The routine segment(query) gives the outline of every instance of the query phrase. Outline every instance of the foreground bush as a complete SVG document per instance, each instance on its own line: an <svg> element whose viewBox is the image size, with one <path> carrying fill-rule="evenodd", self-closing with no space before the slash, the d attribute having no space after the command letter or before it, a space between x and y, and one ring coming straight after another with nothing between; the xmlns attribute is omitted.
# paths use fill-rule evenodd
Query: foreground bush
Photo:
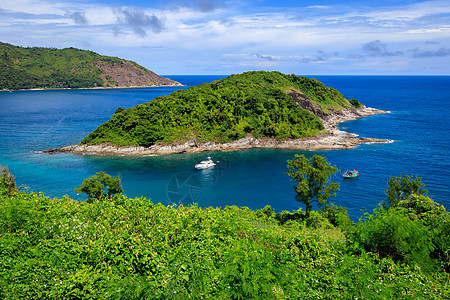
<svg viewBox="0 0 450 300"><path fill-rule="evenodd" d="M0 184L0 299L184 299L343 299L361 298L400 299L423 298L444 299L449 297L448 274L443 272L426 273L419 267L396 262L390 258L371 253L356 255L349 254L342 234L320 216L313 214L312 227L307 227L307 221L300 218L287 219L283 224L276 219L276 214L269 208L256 212L245 208L229 207L223 209L191 207L167 207L144 198L131 199L121 195L115 195L108 201L77 202L66 197L52 200L41 193L11 192Z"/></svg>
<svg viewBox="0 0 450 300"><path fill-rule="evenodd" d="M365 250L376 253L383 257L389 257L395 260L411 262L425 268L429 266L433 263L431 259L430 254L433 249L431 238L431 234L427 227L418 221L412 220L405 214L403 210L395 209L386 210L381 208L377 208L374 215L367 215L367 219L357 225L356 231L355 235L356 239Z"/></svg>

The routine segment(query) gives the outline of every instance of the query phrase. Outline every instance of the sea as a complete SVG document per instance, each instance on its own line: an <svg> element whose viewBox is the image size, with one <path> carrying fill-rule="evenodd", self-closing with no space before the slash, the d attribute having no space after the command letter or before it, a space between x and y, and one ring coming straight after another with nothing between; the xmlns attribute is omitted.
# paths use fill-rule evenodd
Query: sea
<svg viewBox="0 0 450 300"><path fill-rule="evenodd" d="M42 192L49 197L61 197L66 195L81 202L86 198L86 194L77 194L74 190L84 179L103 171L113 176L120 176L125 194L130 197L145 197L156 203L167 205L188 205L195 204L201 207L224 207L234 205L257 210L269 205L277 212L304 209L304 205L295 200L294 184L286 173L288 160L293 159L296 154L303 154L309 157L315 154L323 155L333 165L341 170L330 179L340 183L340 190L329 201L348 209L350 217L356 222L366 211L370 213L381 203L386 201L387 180L392 176L409 175L421 177L429 196L435 201L450 209L449 191L450 183L450 76L307 76L318 79L327 85L337 89L348 99L355 98L367 106L391 112L341 123L338 128L361 136L393 140L390 144L364 144L349 150L306 151L267 149L253 149L231 152L215 152L138 157L117 157L63 153L55 154L44 154L41 150L75 144L101 124L109 119L118 107L127 108L150 101L158 96L167 95L181 87L117 89L49 90L0 92L0 165L6 166L15 177L17 185L28 191ZM227 76L167 76L184 84L184 88L219 79ZM209 155L217 164L213 170L195 171L194 165ZM344 180L341 174L348 169L358 169L360 174L358 179Z"/></svg>

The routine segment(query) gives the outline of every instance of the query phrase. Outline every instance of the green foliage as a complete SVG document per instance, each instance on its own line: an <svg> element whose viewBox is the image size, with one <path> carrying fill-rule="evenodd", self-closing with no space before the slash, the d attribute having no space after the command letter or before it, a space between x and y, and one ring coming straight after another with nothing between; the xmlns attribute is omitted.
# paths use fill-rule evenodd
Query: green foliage
<svg viewBox="0 0 450 300"><path fill-rule="evenodd" d="M420 269L372 254L351 255L342 245L342 241L337 242L300 223L300 219L280 225L269 206L257 212L246 208L228 207L221 209L211 207L202 209L196 206L167 207L144 198L128 198L121 194L114 195L110 201L77 202L67 197L51 199L40 193L18 191L9 197L5 186L0 185L0 284L0 298L11 299L323 299L423 299L445 299L450 297L447 272L425 273ZM324 220L316 212L311 215L314 220ZM321 227L322 232L334 230ZM404 218L409 230L411 225Z"/></svg>
<svg viewBox="0 0 450 300"><path fill-rule="evenodd" d="M362 107L362 105L357 99L353 98L348 101L356 108L358 108Z"/></svg>
<svg viewBox="0 0 450 300"><path fill-rule="evenodd" d="M256 211L256 215L259 217L268 218L266 219L271 219L275 218L277 214L275 212L269 205L266 205L264 208Z"/></svg>
<svg viewBox="0 0 450 300"><path fill-rule="evenodd" d="M314 229L324 228L325 229L329 229L333 228L333 226L330 222L322 213L315 211L311 211L309 216L305 221L307 227Z"/></svg>
<svg viewBox="0 0 450 300"><path fill-rule="evenodd" d="M428 194L426 189L425 189L420 177L406 176L393 176L388 179L388 190L385 192L387 196L390 207L397 207L401 201L409 199L413 194L422 195Z"/></svg>
<svg viewBox="0 0 450 300"><path fill-rule="evenodd" d="M296 182L294 189L296 193L296 200L306 205L306 217L308 217L312 207L312 200L316 199L318 205L322 206L328 203L328 198L337 194L333 192L339 189L339 183L336 183L329 180L330 176L336 173L339 169L335 166L331 166L323 156L315 155L309 159L302 155L296 154L294 160L288 160L288 171L286 172L290 177L292 181Z"/></svg>
<svg viewBox="0 0 450 300"><path fill-rule="evenodd" d="M449 272L450 270L450 215L442 205L440 205L427 196L427 190L425 189L420 177L404 176L398 177L391 177L388 181L389 188L386 192L391 208L397 208L407 215L412 222L416 222L425 225L430 235L433 250L430 256L439 261L441 268Z"/></svg>
<svg viewBox="0 0 450 300"><path fill-rule="evenodd" d="M315 79L311 79L306 77L300 77L293 74L289 76L291 77L291 81L295 83L293 87L298 89L316 103L319 104L320 108L326 113L330 113L334 110L339 110L343 107L351 107L351 105L347 99L338 91L330 87L326 87L323 83Z"/></svg>
<svg viewBox="0 0 450 300"><path fill-rule="evenodd" d="M121 185L121 179L117 176L113 178L110 175L103 172L99 172L85 180L78 188L74 188L76 193L86 193L88 196L87 202L91 202L95 199L99 199L110 198L116 194L120 194L124 192Z"/></svg>
<svg viewBox="0 0 450 300"><path fill-rule="evenodd" d="M399 206L405 209L410 219L414 221L417 220L421 221L426 226L427 226L431 235L434 249L431 255L431 257L438 259L441 263L441 267L448 272L450 272L450 216L445 207L435 202L430 198L424 195L414 194L410 197L399 202Z"/></svg>
<svg viewBox="0 0 450 300"><path fill-rule="evenodd" d="M44 88L81 88L104 87L104 81L100 76L104 72L97 66L100 64L112 65L117 64L122 64L124 60L114 57L102 56L94 52L72 48L59 49L35 47L27 48L14 46L9 44L0 42L0 89L21 89Z"/></svg>
<svg viewBox="0 0 450 300"><path fill-rule="evenodd" d="M159 143L171 144L190 140L200 142L228 142L251 135L258 137L267 137L279 139L292 138L294 139L316 135L324 129L320 119L296 103L285 91L301 91L325 111L342 109L351 105L339 92L326 86L314 79L283 74L279 72L246 72L206 84L174 92L167 96L157 98L148 103L143 104L115 113L110 120L101 125L81 141L82 144L93 144L110 143L120 146L138 145L149 146Z"/></svg>
<svg viewBox="0 0 450 300"><path fill-rule="evenodd" d="M433 226L444 221L449 215L444 206L440 205L427 196L423 195L413 194L409 197L404 199L399 202L399 206L405 208L410 214L412 219L418 218L423 221L425 225L429 226Z"/></svg>
<svg viewBox="0 0 450 300"><path fill-rule="evenodd" d="M352 222L348 214L348 210L345 208L341 206L337 206L334 204L329 204L322 207L320 211L323 216L328 219L331 224L336 227L340 228L344 230L349 230L351 225L352 225Z"/></svg>
<svg viewBox="0 0 450 300"><path fill-rule="evenodd" d="M118 107L115 112L115 114L121 113L121 112L125 110L121 107Z"/></svg>
<svg viewBox="0 0 450 300"><path fill-rule="evenodd" d="M4 167L0 165L0 172L1 170L0 177L0 186L4 187L6 191L7 191L9 195L12 195L13 192L16 191L16 187L15 178L9 171L7 167Z"/></svg>
<svg viewBox="0 0 450 300"><path fill-rule="evenodd" d="M429 230L422 222L415 220L411 220L402 208L392 208L388 210L378 206L373 215L366 214L364 220L358 224L355 233L355 240L364 250L376 253L383 257L389 257L395 260L403 261L418 265L424 268L428 268L432 266L432 261L430 255L433 249L431 237Z"/></svg>
<svg viewBox="0 0 450 300"><path fill-rule="evenodd" d="M279 213L276 213L275 218L279 224L283 225L284 224L290 221L302 221L306 218L306 214L299 208L298 210L293 212L283 211Z"/></svg>

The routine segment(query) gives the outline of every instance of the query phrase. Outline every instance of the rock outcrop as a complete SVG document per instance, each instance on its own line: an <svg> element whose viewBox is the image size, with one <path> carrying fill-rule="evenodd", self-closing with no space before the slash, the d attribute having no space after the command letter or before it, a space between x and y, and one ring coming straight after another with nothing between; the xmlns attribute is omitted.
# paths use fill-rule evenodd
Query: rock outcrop
<svg viewBox="0 0 450 300"><path fill-rule="evenodd" d="M100 76L104 81L106 86L113 87L145 87L168 86L182 86L182 84L173 80L160 76L153 72L146 69L140 68L131 62L129 61L124 61L120 64L112 64L98 63L96 66L104 72Z"/></svg>

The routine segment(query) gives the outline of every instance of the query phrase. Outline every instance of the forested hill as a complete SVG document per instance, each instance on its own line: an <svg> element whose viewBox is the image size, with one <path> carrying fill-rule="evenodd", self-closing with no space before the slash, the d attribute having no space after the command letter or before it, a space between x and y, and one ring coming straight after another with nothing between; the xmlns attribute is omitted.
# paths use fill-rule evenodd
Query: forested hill
<svg viewBox="0 0 450 300"><path fill-rule="evenodd" d="M160 76L134 62L115 57L103 56L91 51L69 48L62 49L34 47L20 47L0 42L0 89L64 88L123 87L148 86L167 86L182 85L177 82Z"/></svg>
<svg viewBox="0 0 450 300"><path fill-rule="evenodd" d="M127 109L118 108L115 114L107 121L82 140L81 144L95 145L109 143L120 146L150 146L158 143L169 144L193 141L200 143L211 141L225 143L245 137L250 134L258 138L268 137L278 139L289 138L293 139L318 135L324 128L320 118L334 111L352 107L351 103L339 92L314 79L292 75L286 75L279 72L271 72L257 71L235 75L210 83L206 83L184 90L179 90L167 96L158 97L150 102ZM353 100L354 105L360 105L359 101Z"/></svg>

